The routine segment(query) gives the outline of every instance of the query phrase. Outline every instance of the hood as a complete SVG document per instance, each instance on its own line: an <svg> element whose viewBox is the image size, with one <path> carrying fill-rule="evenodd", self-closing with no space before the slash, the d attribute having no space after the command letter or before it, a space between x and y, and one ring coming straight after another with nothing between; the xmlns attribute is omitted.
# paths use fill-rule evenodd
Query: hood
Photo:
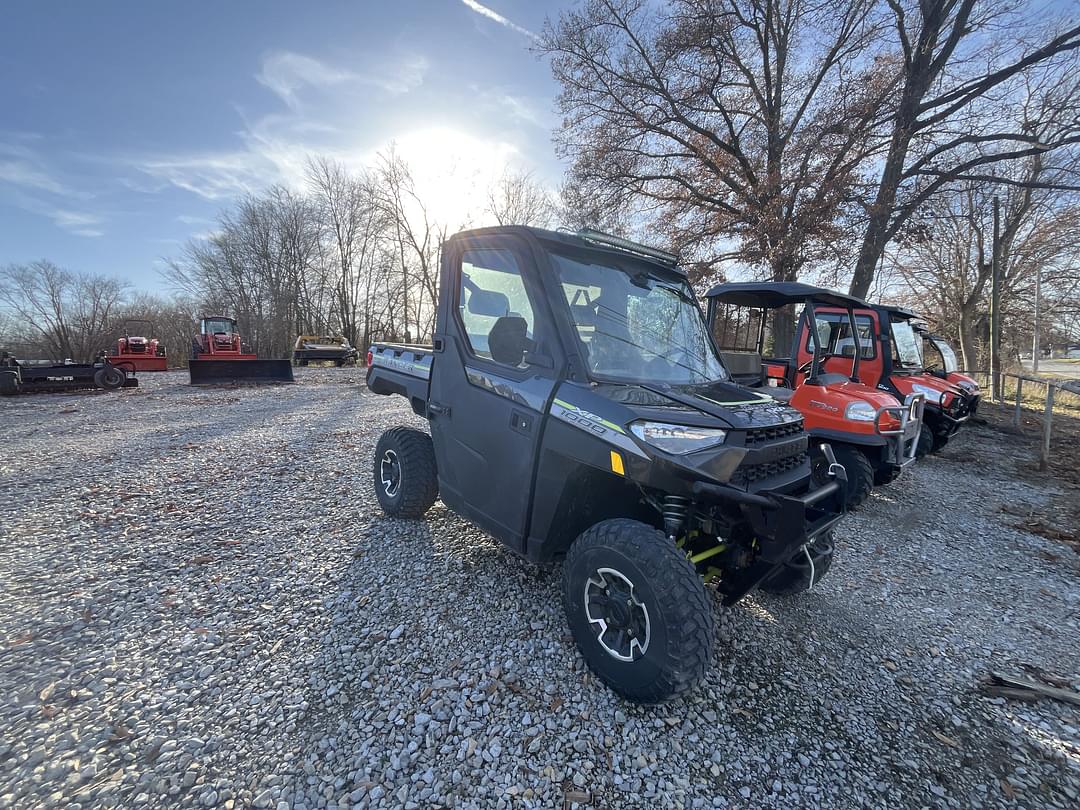
<svg viewBox="0 0 1080 810"><path fill-rule="evenodd" d="M866 402L878 409L888 407L895 407L901 404L892 393L863 384L849 381L842 383L829 385L828 390L831 394L843 397L845 405L858 401ZM802 386L812 390L813 386Z"/></svg>
<svg viewBox="0 0 1080 810"><path fill-rule="evenodd" d="M966 394L963 389L947 380L928 374L904 374L902 375L892 375L891 380L898 390L906 396L916 392L914 386L919 385L939 392L943 395L947 394L952 395L950 401L957 397L962 397ZM932 401L930 397L927 397L927 404L940 404Z"/></svg>
<svg viewBox="0 0 1080 810"><path fill-rule="evenodd" d="M610 386L624 390L605 392L606 396L625 405L647 411L653 409L665 409L670 417L672 408L680 412L680 418L707 425L718 419L725 427L740 429L777 426L801 421L802 417L796 410L774 399L762 390L750 389L728 381L715 381L698 385L645 384L628 386ZM654 417L658 414L642 414Z"/></svg>

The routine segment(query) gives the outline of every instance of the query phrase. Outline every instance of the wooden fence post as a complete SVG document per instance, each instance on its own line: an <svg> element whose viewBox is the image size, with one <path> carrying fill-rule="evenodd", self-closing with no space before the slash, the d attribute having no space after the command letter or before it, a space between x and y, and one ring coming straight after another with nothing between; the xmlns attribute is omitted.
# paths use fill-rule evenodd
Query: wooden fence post
<svg viewBox="0 0 1080 810"><path fill-rule="evenodd" d="M1015 411L1013 421L1014 427L1021 428L1021 402L1023 378L1018 376L1017 381L1015 399Z"/></svg>
<svg viewBox="0 0 1080 810"><path fill-rule="evenodd" d="M1042 445L1039 464L1039 469L1044 471L1048 468L1051 440L1051 430L1054 400L1055 396L1055 387L1050 383L1048 383L1046 401L1044 414L1043 435Z"/></svg>

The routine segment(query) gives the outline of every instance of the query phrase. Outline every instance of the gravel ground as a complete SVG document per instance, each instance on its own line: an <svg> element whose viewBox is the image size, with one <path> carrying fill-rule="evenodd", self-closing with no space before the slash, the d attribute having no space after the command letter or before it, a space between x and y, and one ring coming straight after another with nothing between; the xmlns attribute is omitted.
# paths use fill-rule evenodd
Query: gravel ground
<svg viewBox="0 0 1080 810"><path fill-rule="evenodd" d="M989 668L1021 673L1024 663L1080 682L1080 581L1076 556L1052 541L1014 529L1001 505L1037 509L1049 492L1016 478L1004 434L975 427L846 520L833 573L818 588L795 599L757 596L717 613L717 661L701 689L659 709L627 705L589 677L566 630L558 598L558 570L529 567L438 503L424 522L389 521L375 505L369 471L374 442L385 426L415 421L401 400L367 394L360 370L300 369L296 387L195 391L179 373L140 376L143 388L116 394L52 395L0 402L0 807L64 806L341 807L779 807L1076 807L1080 799L1080 721L1075 705L1003 701L978 691Z"/></svg>

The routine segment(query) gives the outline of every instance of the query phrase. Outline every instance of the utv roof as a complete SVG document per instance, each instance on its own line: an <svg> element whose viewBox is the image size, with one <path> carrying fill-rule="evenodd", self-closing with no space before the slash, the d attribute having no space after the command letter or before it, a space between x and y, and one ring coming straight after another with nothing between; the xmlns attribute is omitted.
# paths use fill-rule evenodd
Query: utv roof
<svg viewBox="0 0 1080 810"><path fill-rule="evenodd" d="M776 308L808 299L828 305L846 308L863 308L868 305L861 299L824 288L797 282L730 282L716 285L707 292L706 297L730 304L749 307Z"/></svg>
<svg viewBox="0 0 1080 810"><path fill-rule="evenodd" d="M563 245L574 249L606 252L623 256L631 256L635 259L661 265L666 269L685 277L685 270L678 266L678 256L668 252L616 236L589 229L583 229L575 233L568 230L555 231L527 226L492 226L488 227L461 231L450 237L449 241L482 236L517 235L529 239L535 239L550 244Z"/></svg>
<svg viewBox="0 0 1080 810"><path fill-rule="evenodd" d="M888 305L880 304L878 308L898 317L903 320L923 320L922 316L915 312L907 308L893 305Z"/></svg>

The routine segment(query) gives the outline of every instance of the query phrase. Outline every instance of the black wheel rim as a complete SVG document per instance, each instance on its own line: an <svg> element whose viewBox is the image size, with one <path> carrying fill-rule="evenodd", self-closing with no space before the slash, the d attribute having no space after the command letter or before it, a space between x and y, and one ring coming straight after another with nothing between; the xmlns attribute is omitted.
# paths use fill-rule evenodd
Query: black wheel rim
<svg viewBox="0 0 1080 810"><path fill-rule="evenodd" d="M401 467L396 451L386 449L380 462L380 480L383 490L388 497L395 497L399 491L401 479Z"/></svg>
<svg viewBox="0 0 1080 810"><path fill-rule="evenodd" d="M651 625L647 606L636 596L633 582L618 570L606 567L597 569L586 581L583 594L586 619L600 646L610 655L619 661L630 662L638 660L647 652L651 636Z"/></svg>

